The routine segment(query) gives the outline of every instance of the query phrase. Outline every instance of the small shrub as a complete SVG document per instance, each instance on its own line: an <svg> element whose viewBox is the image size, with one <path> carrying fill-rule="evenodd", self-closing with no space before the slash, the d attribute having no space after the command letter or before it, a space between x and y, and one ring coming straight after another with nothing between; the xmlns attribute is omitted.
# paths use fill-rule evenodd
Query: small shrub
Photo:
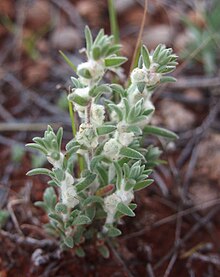
<svg viewBox="0 0 220 277"><path fill-rule="evenodd" d="M125 88L118 84L107 84L103 82L103 75L109 70L120 74L120 66L128 60L118 54L121 46L113 43L113 37L105 35L102 29L98 34L94 41L88 26L85 30L86 42L86 53L88 60L77 67L77 78L71 77L72 87L67 99L73 104L74 109L81 121L77 131L73 139L66 144L66 152L62 152L61 147L63 131L62 127L56 133L49 125L42 138L36 136L28 146L38 150L46 155L48 162L52 165L52 169L40 168L33 169L26 174L30 175L43 174L50 176L49 186L44 193L43 201L37 202L36 205L42 207L48 214L50 221L45 227L49 233L60 238L62 246L68 248L74 248L77 256L85 256L84 247L88 241L96 241L97 248L104 257L108 257L108 250L104 243L107 238L119 236L121 232L117 227L118 220L124 216L134 217L136 205L133 201L135 191L145 188L154 181L148 177L152 171L152 167L159 163L160 150L152 145L146 145L144 138L151 134L162 136L172 139L176 138L175 134L167 130L149 125L150 120L154 112L155 108L151 101L151 97L154 90L160 83L175 81L174 77L165 76L176 68L176 55L172 53L172 49L167 49L164 45L160 45L150 54L145 46L142 46L138 66L131 72L129 88Z"/></svg>

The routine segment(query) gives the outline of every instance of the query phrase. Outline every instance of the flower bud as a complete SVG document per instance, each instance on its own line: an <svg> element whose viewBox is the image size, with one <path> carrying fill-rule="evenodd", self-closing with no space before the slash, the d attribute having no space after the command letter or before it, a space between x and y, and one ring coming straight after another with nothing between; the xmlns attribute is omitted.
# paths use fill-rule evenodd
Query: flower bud
<svg viewBox="0 0 220 277"><path fill-rule="evenodd" d="M98 144L98 139L93 126L92 124L84 123L82 123L79 128L79 132L76 135L76 139L78 142L80 144L86 147L87 148L96 148Z"/></svg>
<svg viewBox="0 0 220 277"><path fill-rule="evenodd" d="M95 126L101 126L103 124L105 117L105 111L104 106L96 104L92 104L91 109L91 123Z"/></svg>
<svg viewBox="0 0 220 277"><path fill-rule="evenodd" d="M50 155L54 153L52 153L50 154L48 154L47 159L49 163L53 165L54 168L62 168L63 164L64 156L62 153L56 153L59 154L59 159L54 159L53 155Z"/></svg>
<svg viewBox="0 0 220 277"><path fill-rule="evenodd" d="M160 73L150 72L149 71L148 77L146 82L148 86L153 86L160 82L161 76L161 74Z"/></svg>
<svg viewBox="0 0 220 277"><path fill-rule="evenodd" d="M114 138L111 138L110 140L106 142L103 148L104 152L105 155L112 160L117 160L119 156L119 154L121 147L120 143Z"/></svg>
<svg viewBox="0 0 220 277"><path fill-rule="evenodd" d="M122 132L124 133L119 133L119 135L118 139L120 143L124 146L127 146L133 142L134 138L134 133L132 132Z"/></svg>
<svg viewBox="0 0 220 277"><path fill-rule="evenodd" d="M81 82L83 84L88 86L92 84L91 83L95 82L101 78L104 74L104 68L103 63L102 63L99 61L90 60L87 62L83 63L78 66L77 71L78 76L79 74L79 79ZM87 72L87 75L81 74L79 73L82 72Z"/></svg>
<svg viewBox="0 0 220 277"><path fill-rule="evenodd" d="M143 82L145 81L146 71L144 69L136 68L132 71L131 76L131 82L134 83Z"/></svg>
<svg viewBox="0 0 220 277"><path fill-rule="evenodd" d="M116 193L117 196L120 197L121 201L119 202L122 202L127 205L130 204L134 197L134 195L133 191L117 190Z"/></svg>
<svg viewBox="0 0 220 277"><path fill-rule="evenodd" d="M112 224L114 222L114 218L116 211L117 204L120 203L121 200L119 196L116 195L116 193L114 193L110 195L106 197L105 196L104 203L104 210L106 211L107 215L106 221L105 224Z"/></svg>

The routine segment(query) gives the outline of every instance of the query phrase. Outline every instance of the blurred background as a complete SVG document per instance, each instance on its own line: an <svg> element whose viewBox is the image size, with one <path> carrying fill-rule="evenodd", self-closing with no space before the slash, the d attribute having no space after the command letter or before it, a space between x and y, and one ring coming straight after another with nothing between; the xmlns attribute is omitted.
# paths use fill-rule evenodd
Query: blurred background
<svg viewBox="0 0 220 277"><path fill-rule="evenodd" d="M55 128L64 126L64 145L72 136L65 89L69 84L69 78L75 74L59 54L60 49L76 65L85 60L85 56L78 51L84 47L84 27L88 24L95 36L101 27L109 34L111 33L109 10L113 3L117 17L122 54L128 57L130 62L125 63L124 72L127 76L143 18L145 1L139 0L61 0L0 0L0 166L0 277L13 276L175 276L220 276L220 216L220 123L219 119L220 103L220 72L219 68L220 52L220 4L218 0L183 1L167 0L149 0L147 4L147 13L142 38L143 43L151 50L161 43L173 48L179 57L179 65L173 75L178 79L177 83L159 87L153 97L156 109L152 123L178 133L180 139L171 143L161 139L155 141L164 151L162 158L168 162L158 166L153 176L155 183L149 188L137 196L138 209L136 219L125 219L121 227L125 235L118 239L119 244L108 262L94 255L80 261L70 253L58 258L47 244L43 245L38 242L49 239L43 229L43 223L47 223L47 218L39 208L34 207L33 203L41 199L47 180L42 177L26 177L26 172L33 167L46 166L44 157L23 146L35 136L41 136L49 123ZM40 254L36 257L36 251L40 249Z"/></svg>

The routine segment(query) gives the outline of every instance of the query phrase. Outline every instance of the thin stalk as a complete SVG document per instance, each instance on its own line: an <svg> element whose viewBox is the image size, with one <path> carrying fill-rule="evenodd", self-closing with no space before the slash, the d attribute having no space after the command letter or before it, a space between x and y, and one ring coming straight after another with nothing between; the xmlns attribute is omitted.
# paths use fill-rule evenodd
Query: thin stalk
<svg viewBox="0 0 220 277"><path fill-rule="evenodd" d="M132 70L137 67L140 54L141 50L141 45L139 45L138 49L137 47L137 51L135 55L134 57L133 55L133 59L132 62L133 63L132 67L130 67L129 77L130 75ZM126 87L129 87L131 84L131 79L129 78L126 83Z"/></svg>
<svg viewBox="0 0 220 277"><path fill-rule="evenodd" d="M78 154L79 169L79 174L78 174L80 177L80 173L84 170L84 161L83 157Z"/></svg>
<svg viewBox="0 0 220 277"><path fill-rule="evenodd" d="M69 114L70 116L72 129L73 137L75 137L76 133L75 116L74 118L74 115L73 106L71 102L69 101L68 100Z"/></svg>
<svg viewBox="0 0 220 277"><path fill-rule="evenodd" d="M119 34L119 30L117 18L116 12L114 4L114 0L108 0L108 7L110 23L111 32L114 37L114 41L115 43L119 43L120 38Z"/></svg>
<svg viewBox="0 0 220 277"><path fill-rule="evenodd" d="M59 52L65 61L73 70L75 73L77 70L77 68L69 58L60 50L59 51Z"/></svg>
<svg viewBox="0 0 220 277"><path fill-rule="evenodd" d="M69 101L68 100L69 111L71 122L73 137L77 136L76 135L77 130L76 129L75 118L74 114L73 107L72 103ZM80 173L83 171L84 167L84 161L83 157L82 157L78 154L77 153L77 158L79 166L79 169L78 176L80 176Z"/></svg>
<svg viewBox="0 0 220 277"><path fill-rule="evenodd" d="M132 58L131 67L130 65L129 76L130 74L133 69L135 65L135 61L137 60L138 49L139 50L141 42L143 32L146 19L147 12L148 8L148 0L145 0L144 12L142 20L140 29L137 40L134 53Z"/></svg>

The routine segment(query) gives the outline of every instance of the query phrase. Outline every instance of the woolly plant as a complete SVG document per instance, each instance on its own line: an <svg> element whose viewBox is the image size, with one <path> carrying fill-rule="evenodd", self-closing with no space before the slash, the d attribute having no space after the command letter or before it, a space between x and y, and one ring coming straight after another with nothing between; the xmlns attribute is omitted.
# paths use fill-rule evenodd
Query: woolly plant
<svg viewBox="0 0 220 277"><path fill-rule="evenodd" d="M173 77L166 75L174 70L177 64L176 60L177 56L173 53L171 48L167 48L163 45L158 45L156 49L150 53L146 47L142 46L138 65L130 74L130 84L127 88L115 83L108 84L103 81L104 74L109 70L120 74L121 70L120 66L128 60L119 55L121 45L113 43L113 36L105 35L102 29L94 40L88 27L85 28L87 61L78 65L76 73L78 77L71 77L72 84L68 99L73 105L74 111L80 122L75 135L66 145L64 152L61 148L63 131L61 127L56 133L49 125L42 138L36 136L28 146L38 150L45 154L52 169L42 168L31 169L26 175L44 174L50 176L49 186L44 193L43 200L35 204L41 207L48 213L49 222L46 226L47 231L52 235L60 239L63 248L74 248L77 256L85 256L84 248L91 241L96 242L97 249L103 256L108 257L109 252L105 242L109 237L115 237L122 234L118 226L119 220L124 216L134 217L136 205L134 201L135 191L141 190L149 186L154 181L149 177L153 167L159 163L160 150L152 145L146 145L146 138L150 135L157 135L172 139L177 138L174 133L161 128L149 125L155 108L151 100L152 93L161 83L176 81Z"/></svg>

